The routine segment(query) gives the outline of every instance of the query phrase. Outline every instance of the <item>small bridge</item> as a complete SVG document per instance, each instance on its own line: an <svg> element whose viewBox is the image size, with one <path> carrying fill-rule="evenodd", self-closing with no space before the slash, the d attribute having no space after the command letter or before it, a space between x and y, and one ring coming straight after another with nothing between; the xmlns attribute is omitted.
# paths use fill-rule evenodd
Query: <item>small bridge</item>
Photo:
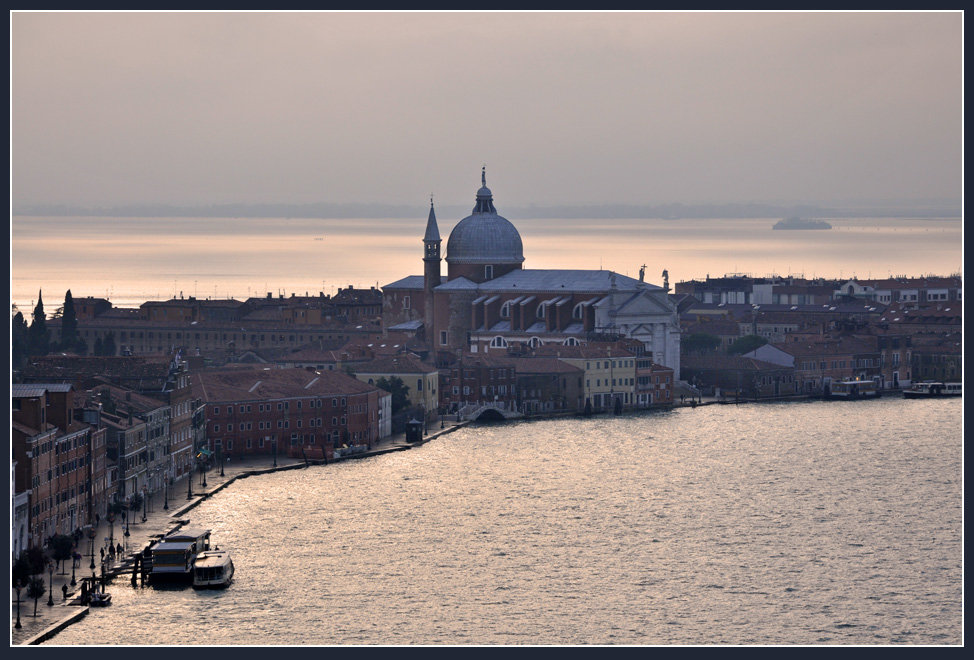
<svg viewBox="0 0 974 660"><path fill-rule="evenodd" d="M462 419L472 421L499 421L522 418L523 414L513 409L507 409L506 405L502 403L488 403L486 404L469 404L460 409L460 415Z"/></svg>

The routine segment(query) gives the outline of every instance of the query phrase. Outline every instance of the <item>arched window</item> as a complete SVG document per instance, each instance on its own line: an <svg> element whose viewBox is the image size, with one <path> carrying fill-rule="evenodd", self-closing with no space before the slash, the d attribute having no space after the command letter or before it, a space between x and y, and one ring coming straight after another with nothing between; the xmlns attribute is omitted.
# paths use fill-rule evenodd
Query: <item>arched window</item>
<svg viewBox="0 0 974 660"><path fill-rule="evenodd" d="M510 310L511 302L507 301L503 303L501 308L500 313L501 318L510 318Z"/></svg>
<svg viewBox="0 0 974 660"><path fill-rule="evenodd" d="M545 309L547 305L547 300L538 305L536 312L537 318L541 319L545 318Z"/></svg>
<svg viewBox="0 0 974 660"><path fill-rule="evenodd" d="M579 320L583 319L584 309L584 303L579 303L573 308L572 317L573 319L577 319Z"/></svg>
<svg viewBox="0 0 974 660"><path fill-rule="evenodd" d="M533 348L539 347L542 343L542 341L537 337L531 337L528 343L529 346Z"/></svg>
<svg viewBox="0 0 974 660"><path fill-rule="evenodd" d="M568 346L575 346L580 345L575 337L568 337L563 343L563 345Z"/></svg>
<svg viewBox="0 0 974 660"><path fill-rule="evenodd" d="M501 336L497 336L492 339L490 343L490 347L495 348L507 348L508 345L506 340Z"/></svg>

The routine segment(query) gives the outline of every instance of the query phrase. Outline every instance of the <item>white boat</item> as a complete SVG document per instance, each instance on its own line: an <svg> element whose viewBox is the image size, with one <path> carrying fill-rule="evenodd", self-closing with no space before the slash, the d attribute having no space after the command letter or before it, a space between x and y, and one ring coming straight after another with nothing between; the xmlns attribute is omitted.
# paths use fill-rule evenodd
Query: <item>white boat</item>
<svg viewBox="0 0 974 660"><path fill-rule="evenodd" d="M931 381L914 383L910 389L904 390L903 394L905 398L929 398L951 396L962 396L962 383L947 383Z"/></svg>
<svg viewBox="0 0 974 660"><path fill-rule="evenodd" d="M875 382L871 380L844 380L831 382L825 397L829 399L844 400L853 400L879 398L880 393Z"/></svg>
<svg viewBox="0 0 974 660"><path fill-rule="evenodd" d="M201 553L196 558L193 571L193 588L224 588L231 583L234 573L234 566L228 551L218 549Z"/></svg>
<svg viewBox="0 0 974 660"><path fill-rule="evenodd" d="M110 605L112 597L110 593L106 592L95 592L91 594L89 605L97 607Z"/></svg>
<svg viewBox="0 0 974 660"><path fill-rule="evenodd" d="M151 563L150 579L157 582L168 581L189 581L192 577L192 572L195 561L199 554L209 550L210 546L210 530L196 529L187 529L167 535L148 551L145 559L147 563Z"/></svg>

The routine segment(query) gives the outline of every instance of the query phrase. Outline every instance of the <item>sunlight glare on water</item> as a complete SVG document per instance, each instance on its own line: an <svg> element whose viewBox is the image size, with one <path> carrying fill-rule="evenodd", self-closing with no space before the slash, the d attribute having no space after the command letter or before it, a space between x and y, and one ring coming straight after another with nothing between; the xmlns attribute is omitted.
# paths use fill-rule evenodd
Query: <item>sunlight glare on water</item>
<svg viewBox="0 0 974 660"><path fill-rule="evenodd" d="M414 449L366 459L242 479L191 512L192 524L212 528L214 542L232 552L238 572L226 591L132 589L124 579L113 584L114 603L64 630L48 644L957 644L961 642L962 591L961 400L885 400L710 406L630 416L524 422L466 428Z"/></svg>

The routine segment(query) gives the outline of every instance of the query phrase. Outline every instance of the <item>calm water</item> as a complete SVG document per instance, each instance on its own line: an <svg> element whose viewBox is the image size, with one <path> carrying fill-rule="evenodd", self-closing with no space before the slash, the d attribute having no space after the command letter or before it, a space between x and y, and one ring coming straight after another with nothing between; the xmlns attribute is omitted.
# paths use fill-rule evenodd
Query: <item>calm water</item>
<svg viewBox="0 0 974 660"><path fill-rule="evenodd" d="M42 288L48 313L55 311L69 288L75 298L86 296L107 297L118 306L137 306L148 299L166 299L175 295L242 299L274 293L328 292L351 284L357 287L382 286L411 274L421 274L422 239L426 215L412 219L333 219L14 217L12 223L11 271L12 301L28 312ZM526 268L605 268L636 277L641 265L647 265L647 281L662 285L661 271L667 268L671 282L741 271L760 277L771 273L831 277L946 274L961 271L962 221L955 219L833 219L831 231L772 231L776 219L564 220L511 218L522 235ZM447 236L459 218L438 218L445 248Z"/></svg>
<svg viewBox="0 0 974 660"><path fill-rule="evenodd" d="M628 417L519 423L465 429L415 449L363 460L243 479L191 512L192 523L210 527L217 544L232 550L238 574L227 591L132 589L124 579L115 583L113 607L95 610L47 644L286 644L962 644L962 405L960 400L916 401L889 398L876 401L713 406Z"/></svg>

